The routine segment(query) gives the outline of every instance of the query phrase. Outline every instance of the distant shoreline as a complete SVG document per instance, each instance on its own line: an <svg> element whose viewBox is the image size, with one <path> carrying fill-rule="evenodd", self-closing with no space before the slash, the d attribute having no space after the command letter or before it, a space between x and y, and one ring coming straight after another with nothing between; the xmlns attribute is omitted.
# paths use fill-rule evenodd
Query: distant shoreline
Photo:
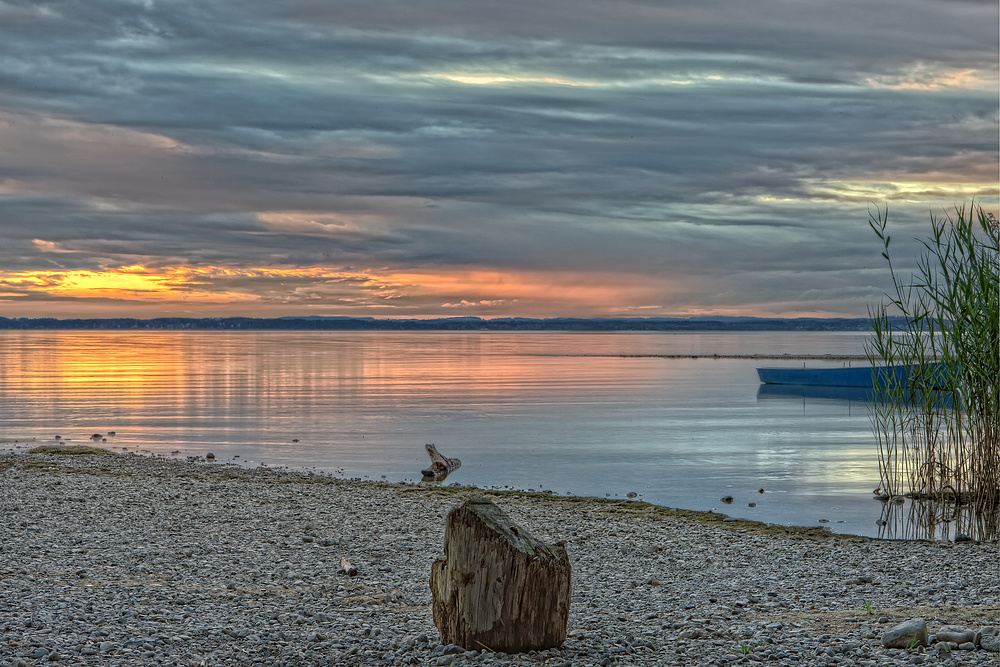
<svg viewBox="0 0 1000 667"><path fill-rule="evenodd" d="M460 317L416 319L377 319L369 317L310 317L255 318L245 317L199 318L165 317L148 319L116 318L59 319L55 318L0 318L0 330L310 330L333 331L486 331L567 332L593 333L612 332L689 332L693 333L778 331L789 332L870 332L870 321L866 318L766 318L744 317L652 318L534 318L506 317L487 319L476 317Z"/></svg>
<svg viewBox="0 0 1000 667"><path fill-rule="evenodd" d="M645 358L680 359L741 359L764 360L785 360L792 361L796 360L817 361L866 361L870 359L865 355L829 354L812 355L802 354L660 354L566 354L556 356L582 357Z"/></svg>

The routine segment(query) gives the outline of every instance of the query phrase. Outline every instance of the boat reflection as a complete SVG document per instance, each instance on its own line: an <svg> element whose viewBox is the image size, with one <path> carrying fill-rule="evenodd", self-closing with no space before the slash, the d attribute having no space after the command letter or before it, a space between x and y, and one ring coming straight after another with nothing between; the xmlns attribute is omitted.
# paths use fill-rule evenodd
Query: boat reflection
<svg viewBox="0 0 1000 667"><path fill-rule="evenodd" d="M763 384L758 387L757 399L781 399L785 398L800 399L806 398L842 400L864 402L873 402L876 398L876 391L870 387L833 386Z"/></svg>
<svg viewBox="0 0 1000 667"><path fill-rule="evenodd" d="M874 387L830 386L779 384L771 384L761 383L757 392L757 399L820 399L867 403L884 402L891 399ZM953 407L953 393L945 391L932 391L932 398L935 406L949 408ZM922 403L918 396L913 396L908 403L918 405Z"/></svg>

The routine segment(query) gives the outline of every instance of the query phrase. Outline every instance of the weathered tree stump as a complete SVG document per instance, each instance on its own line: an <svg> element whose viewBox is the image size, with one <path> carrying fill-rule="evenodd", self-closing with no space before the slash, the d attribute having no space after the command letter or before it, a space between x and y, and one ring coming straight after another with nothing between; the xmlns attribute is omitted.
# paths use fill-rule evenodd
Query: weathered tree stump
<svg viewBox="0 0 1000 667"><path fill-rule="evenodd" d="M434 620L444 643L451 643L469 650L487 650L513 653L558 647L565 641L571 593L571 567L564 541L551 546L543 543L515 524L497 505L484 498L473 498L450 512L447 518L444 545L445 558L433 562L430 579Z"/></svg>
<svg viewBox="0 0 1000 667"><path fill-rule="evenodd" d="M434 444L426 444L425 447L431 459L431 466L421 471L422 475L427 478L439 481L442 480L455 470L461 467L461 461L456 458L446 458L438 452Z"/></svg>

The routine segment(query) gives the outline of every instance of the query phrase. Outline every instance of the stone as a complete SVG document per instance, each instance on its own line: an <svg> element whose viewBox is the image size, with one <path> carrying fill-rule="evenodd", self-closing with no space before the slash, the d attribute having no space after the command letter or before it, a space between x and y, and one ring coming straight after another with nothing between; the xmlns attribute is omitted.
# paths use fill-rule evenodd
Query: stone
<svg viewBox="0 0 1000 667"><path fill-rule="evenodd" d="M926 623L923 618L913 618L895 626L882 635L881 643L887 648L911 648L917 645L928 646L928 639Z"/></svg>
<svg viewBox="0 0 1000 667"><path fill-rule="evenodd" d="M1000 652L1000 635L993 635L981 634L980 639L980 648L987 651L996 652Z"/></svg>
<svg viewBox="0 0 1000 667"><path fill-rule="evenodd" d="M947 643L939 643L934 645L932 653L939 658L943 658L947 656L951 653L951 649Z"/></svg>
<svg viewBox="0 0 1000 667"><path fill-rule="evenodd" d="M962 626L952 625L946 625L935 632L936 642L953 642L960 645L968 642L972 642L975 636L975 632Z"/></svg>

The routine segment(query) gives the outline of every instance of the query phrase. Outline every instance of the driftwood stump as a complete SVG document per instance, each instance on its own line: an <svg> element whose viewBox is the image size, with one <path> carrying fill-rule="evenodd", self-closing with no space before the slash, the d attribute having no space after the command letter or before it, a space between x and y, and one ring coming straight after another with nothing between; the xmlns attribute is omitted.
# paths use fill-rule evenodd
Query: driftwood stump
<svg viewBox="0 0 1000 667"><path fill-rule="evenodd" d="M461 461L456 458L449 458L445 457L438 452L434 444L426 444L425 448L431 459L431 466L421 471L425 480L432 480L441 481L451 473L461 467Z"/></svg>
<svg viewBox="0 0 1000 667"><path fill-rule="evenodd" d="M444 545L445 558L433 562L430 581L432 592L433 618L444 642L455 644L469 650L486 649L511 653L553 648L562 644L566 637L571 591L571 566L564 542L551 545L543 543L518 526L495 504L484 498L473 498L450 512L447 518Z"/></svg>
<svg viewBox="0 0 1000 667"><path fill-rule="evenodd" d="M340 573L353 577L358 575L358 570L350 561L347 557L342 557L340 561L341 567Z"/></svg>

